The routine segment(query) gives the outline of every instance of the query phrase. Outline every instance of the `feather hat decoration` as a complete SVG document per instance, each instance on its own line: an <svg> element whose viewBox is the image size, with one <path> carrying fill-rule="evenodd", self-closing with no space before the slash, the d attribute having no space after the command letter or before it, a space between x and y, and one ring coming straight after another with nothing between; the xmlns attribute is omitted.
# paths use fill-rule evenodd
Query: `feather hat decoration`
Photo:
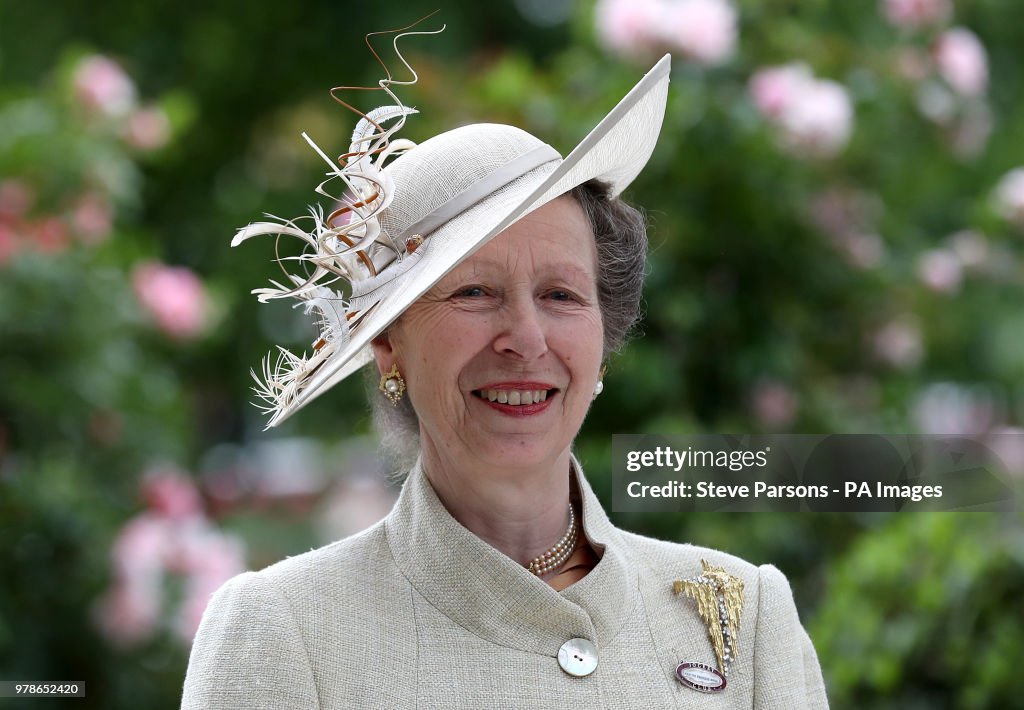
<svg viewBox="0 0 1024 710"><path fill-rule="evenodd" d="M419 78L398 49L398 42L403 36L440 33L444 28L433 31L398 30L393 44L398 58L414 77L405 83L394 79L369 42L369 34L366 43L387 74L378 85L395 103L364 114L340 99L335 92L365 87L337 87L330 92L338 102L361 116L354 130L348 152L333 162L305 132L301 135L330 168L326 178L315 191L341 205L325 218L322 207L311 207L308 215L297 219L252 223L238 230L231 243L234 247L253 237L267 235L294 237L304 243L306 249L298 256L277 259L289 284L271 280L271 286L252 290L262 304L280 298L296 298L306 314L315 318L319 333L311 356L297 355L281 347L264 358L261 374L253 373L261 409L273 415L288 409L308 378L349 339L350 322L360 315L346 301L346 292L332 287L341 280L349 285L349 294L357 290L355 285L381 275L395 260L405 261L404 268L413 265L415 250L407 250L390 239L381 229L379 215L394 199L394 188L384 167L388 160L415 146L411 140L390 138L416 110L403 105L390 86L415 83ZM336 179L345 187L340 198L328 193L327 186ZM301 275L287 269L284 261L294 261L305 274Z"/></svg>
<svg viewBox="0 0 1024 710"><path fill-rule="evenodd" d="M593 177L609 183L615 196L630 183L648 160L660 131L667 94L669 56L664 57L564 160L556 150L518 127L493 124L473 124L444 132L418 144L395 136L415 110L403 105L391 86L415 84L419 77L398 49L399 40L408 35L436 34L443 30L411 31L412 26L391 33L396 54L412 79L396 81L367 40L368 45L387 75L377 86L394 102L364 114L337 97L337 91L370 87L337 87L331 96L360 116L347 152L334 162L304 133L303 137L331 168L316 191L339 206L327 215L318 205L299 219L255 222L237 230L232 247L260 235L288 236L300 240L305 250L297 256L276 256L286 278L253 292L261 302L284 298L295 299L316 322L319 332L311 353L298 355L280 347L265 358L254 387L273 426L373 359L369 343L450 270L513 222ZM327 189L340 182L339 197Z"/></svg>

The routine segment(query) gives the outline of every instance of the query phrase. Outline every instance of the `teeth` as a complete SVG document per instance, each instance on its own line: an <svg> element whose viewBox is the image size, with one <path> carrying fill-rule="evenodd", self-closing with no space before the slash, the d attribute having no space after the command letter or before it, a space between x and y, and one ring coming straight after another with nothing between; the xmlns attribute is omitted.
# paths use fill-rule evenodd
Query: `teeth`
<svg viewBox="0 0 1024 710"><path fill-rule="evenodd" d="M546 401L548 391L544 390L525 391L517 390L481 390L481 396L492 402L497 402L516 406L521 405L527 405Z"/></svg>

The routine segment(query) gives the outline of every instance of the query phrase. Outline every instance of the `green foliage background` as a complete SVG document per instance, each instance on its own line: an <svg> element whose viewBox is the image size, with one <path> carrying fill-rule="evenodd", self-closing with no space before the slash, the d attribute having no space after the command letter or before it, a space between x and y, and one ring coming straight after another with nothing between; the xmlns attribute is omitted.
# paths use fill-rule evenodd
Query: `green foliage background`
<svg viewBox="0 0 1024 710"><path fill-rule="evenodd" d="M170 461L194 473L204 492L223 446L253 447L268 438L306 437L333 445L369 431L361 383L348 382L267 435L250 401L249 373L273 342L301 349L309 339L286 311L259 307L248 292L268 278L268 253L259 248L228 249L233 230L265 213L302 214L322 167L298 135L304 129L330 149L345 147L354 120L326 96L331 85L374 84L381 75L362 42L363 34L413 21L438 5L411 1L398 7L323 1L178 3L109 1L92 3L0 3L0 176L28 179L39 193L38 212L53 211L99 164L114 175L115 231L107 242L54 254L24 253L0 269L0 679L85 679L90 692L80 708L177 707L188 651L165 632L127 651L109 644L92 623L97 598L111 582L110 546L121 526L140 509L138 478L154 461ZM1024 293L1021 288L1022 233L996 216L988 196L1003 173L1024 163L1024 5L996 0L958 1L955 21L979 34L990 56L992 135L977 156L957 156L944 132L917 112L913 86L892 68L900 47L927 49L930 36L898 31L884 22L875 2L744 0L737 56L715 69L676 60L666 125L652 162L627 194L651 214L653 247L642 334L614 362L577 445L600 494L610 491L610 434L769 431L779 427L756 413L757 387L773 382L798 404L785 429L795 432L912 432L914 404L927 386L945 381L983 392L998 405L995 425L1024 425ZM789 576L837 708L1020 708L1024 676L1014 669L1023 649L1024 519L1018 514L803 514L635 516L618 522L640 532L724 549L757 563L773 562ZM410 38L408 55L422 79L401 96L420 110L403 132L415 141L473 119L520 124L565 153L590 129L646 68L604 53L595 38L591 3L568 4L564 22L540 26L513 3L478 3L446 2L437 21L448 25L441 37ZM832 159L800 160L782 151L746 95L753 70L797 59L849 88L856 112L850 146ZM68 75L76 60L93 51L112 56L169 115L174 137L165 148L140 156L83 122L68 99ZM212 327L197 340L171 340L155 330L133 298L129 273L144 258L189 267L202 277L213 304ZM253 568L326 542L301 512L239 504L220 509L209 500L217 524L245 536ZM868 228L882 235L887 257L878 268L854 269L808 216L809 205L825 188L869 198ZM996 266L966 278L955 296L927 289L915 276L918 256L963 228L985 233ZM924 356L907 366L887 364L872 348L874 332L896 317L917 323Z"/></svg>

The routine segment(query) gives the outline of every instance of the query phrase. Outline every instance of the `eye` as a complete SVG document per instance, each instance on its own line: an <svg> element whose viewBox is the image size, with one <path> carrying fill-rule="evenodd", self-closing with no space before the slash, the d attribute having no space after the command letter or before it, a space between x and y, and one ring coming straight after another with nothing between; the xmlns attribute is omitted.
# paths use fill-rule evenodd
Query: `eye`
<svg viewBox="0 0 1024 710"><path fill-rule="evenodd" d="M559 289L551 291L546 295L549 299L557 301L566 302L576 300L574 295L568 291Z"/></svg>
<svg viewBox="0 0 1024 710"><path fill-rule="evenodd" d="M486 295L484 288L480 286L467 286L456 291L452 296L459 298L478 298Z"/></svg>

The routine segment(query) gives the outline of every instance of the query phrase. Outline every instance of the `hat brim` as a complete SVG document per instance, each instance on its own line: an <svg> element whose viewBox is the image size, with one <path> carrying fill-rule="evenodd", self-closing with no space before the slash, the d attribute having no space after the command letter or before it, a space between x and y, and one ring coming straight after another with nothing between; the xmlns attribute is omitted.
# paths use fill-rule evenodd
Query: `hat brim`
<svg viewBox="0 0 1024 710"><path fill-rule="evenodd" d="M323 362L303 389L269 421L268 428L276 426L329 389L374 359L370 343L418 299L454 268L495 236L526 215L588 180L597 179L611 184L611 195L619 195L635 178L652 155L662 124L666 105L671 56L665 55L570 153L564 160L538 168L511 182L450 220L432 233L421 248L425 250L418 264L401 277L402 281L383 301L375 305L351 330L347 342Z"/></svg>

